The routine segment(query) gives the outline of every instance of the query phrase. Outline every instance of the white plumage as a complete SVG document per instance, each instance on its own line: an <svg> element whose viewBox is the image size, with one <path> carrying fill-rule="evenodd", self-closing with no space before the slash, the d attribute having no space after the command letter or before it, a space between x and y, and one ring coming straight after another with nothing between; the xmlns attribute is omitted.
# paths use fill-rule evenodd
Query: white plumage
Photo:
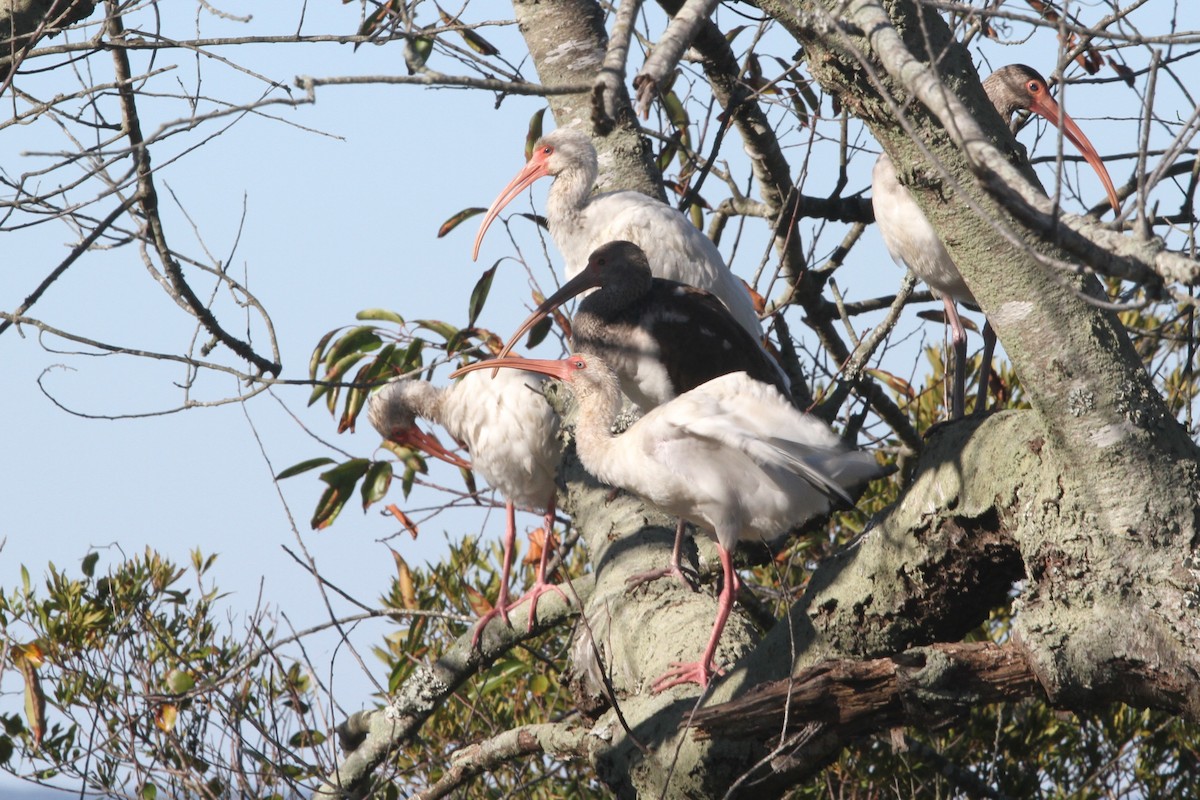
<svg viewBox="0 0 1200 800"><path fill-rule="evenodd" d="M701 660L677 665L654 683L656 692L684 682L706 685L713 673L713 657L739 585L730 554L739 541L773 541L795 526L830 509L830 497L849 503L848 490L882 473L871 454L848 449L825 424L796 410L773 388L740 373L722 375L652 410L615 438L610 427L621 403L617 378L601 358L575 355L563 360L497 359L464 369L511 366L559 377L570 384L580 406L576 435L577 452L585 468L604 483L631 491L670 514L689 520L716 539L724 577L715 624Z"/></svg>
<svg viewBox="0 0 1200 800"><path fill-rule="evenodd" d="M527 164L492 203L476 237L473 258L477 256L485 232L504 206L539 178L548 175L555 177L547 198L547 218L552 238L564 258L566 275L570 279L583 270L592 251L613 240L627 240L643 248L655 276L705 289L720 298L737 320L753 337L762 338L762 328L746 286L729 270L716 246L677 210L655 199L634 191L616 191L590 196L598 176L597 152L586 134L571 128L561 128L539 139Z"/></svg>
<svg viewBox="0 0 1200 800"><path fill-rule="evenodd" d="M545 511L545 531L549 538L554 520L556 488L555 480L561 456L558 440L559 419L542 394L543 375L515 370L503 370L493 379L489 374L471 374L443 389L424 381L402 378L390 381L369 397L368 419L385 438L420 449L459 466L465 465L415 426L417 417L439 424L470 451L473 468L506 498L506 528L501 593L492 611L479 620L475 634L476 642L490 618L501 615L507 622L509 609L529 598L531 621L535 612L537 598L546 591L557 589L545 583L544 572L549 546L545 546L536 584L526 596L510 604L508 600L508 581L515 538L514 507Z"/></svg>
<svg viewBox="0 0 1200 800"><path fill-rule="evenodd" d="M876 162L872 175L872 193L876 221L889 254L896 263L911 270L943 299L955 354L954 380L951 402L953 417L962 416L964 404L965 332L955 307L956 302L975 304L975 299L937 233L909 191L899 181L894 163L886 152ZM1061 123L1064 136L1078 149L1100 178L1114 211L1121 207L1110 177L1096 150L1071 117L1064 112L1050 95L1046 80L1031 67L1017 64L1000 68L982 83L987 95L1006 122L1018 110L1027 110L1043 117L1057 127ZM986 383L981 381L980 406L986 398ZM986 342L985 355L989 356L993 338ZM985 340L992 335L990 327L985 330Z"/></svg>

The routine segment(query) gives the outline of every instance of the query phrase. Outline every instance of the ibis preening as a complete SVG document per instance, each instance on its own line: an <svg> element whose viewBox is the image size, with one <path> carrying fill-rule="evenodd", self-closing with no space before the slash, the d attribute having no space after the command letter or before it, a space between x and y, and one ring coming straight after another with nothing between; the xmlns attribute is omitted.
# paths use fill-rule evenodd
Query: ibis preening
<svg viewBox="0 0 1200 800"><path fill-rule="evenodd" d="M832 502L850 503L848 491L881 473L872 454L848 449L826 424L795 409L775 388L738 372L717 377L648 412L618 437L610 429L622 401L617 377L600 356L576 354L558 361L502 358L470 365L463 370L513 367L559 378L570 386L580 407L575 442L582 465L600 481L630 491L668 513L690 521L715 538L724 574L715 623L700 660L675 664L653 684L656 692L687 682L706 686L716 670L713 662L717 646L739 586L730 554L740 540L772 542L796 525L829 509Z"/></svg>
<svg viewBox="0 0 1200 800"><path fill-rule="evenodd" d="M965 404L966 334L954 304L960 302L974 305L974 298L936 232L908 190L899 182L893 160L884 152L875 164L872 177L873 201L876 219L885 244L894 261L910 269L943 299L955 355L951 393L951 417L962 417ZM1050 95L1046 80L1032 68L1024 65L1010 65L995 72L985 80L983 86L989 98L1006 122L1017 110L1028 110L1045 118L1057 127L1061 122L1063 133L1098 174L1114 210L1119 210L1120 204L1112 181L1096 150L1071 117L1064 112ZM989 325L985 330L985 358L977 407L982 409L986 401L987 374L994 337Z"/></svg>
<svg viewBox="0 0 1200 800"><path fill-rule="evenodd" d="M704 289L719 297L740 324L755 338L762 337L762 328L746 286L728 269L717 247L680 212L658 200L634 191L615 191L592 195L599 171L596 151L587 135L573 128L560 128L538 140L525 167L509 183L488 209L475 240L473 257L477 257L482 237L501 210L531 184L547 174L555 178L548 195L546 214L552 238L565 259L566 276L571 279L584 268L589 255L599 246L613 240L633 241L644 250L655 276Z"/></svg>
<svg viewBox="0 0 1200 800"><path fill-rule="evenodd" d="M506 527L500 593L494 607L477 622L473 642L477 643L487 623L498 615L508 623L508 612L528 599L531 624L539 596L547 591L561 591L546 581L545 573L555 512L556 474L562 454L558 442L559 419L542 394L543 374L506 369L493 380L487 374L471 374L443 389L425 381L403 378L393 379L370 396L367 414L373 426L388 440L416 448L457 466L471 466L506 499ZM515 507L543 511L546 538L535 584L528 593L513 603L509 601L508 587L515 541ZM438 440L417 428L417 417L440 425L470 452L471 464L443 448Z"/></svg>

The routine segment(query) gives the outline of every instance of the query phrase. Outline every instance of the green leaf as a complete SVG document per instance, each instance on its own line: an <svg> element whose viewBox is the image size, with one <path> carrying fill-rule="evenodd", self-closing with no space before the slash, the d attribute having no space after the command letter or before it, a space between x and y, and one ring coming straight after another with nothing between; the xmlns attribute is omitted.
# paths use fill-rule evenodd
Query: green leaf
<svg viewBox="0 0 1200 800"><path fill-rule="evenodd" d="M445 322L437 320L426 320L418 320L414 323L420 328L424 328L438 334L448 341L457 332L457 328Z"/></svg>
<svg viewBox="0 0 1200 800"><path fill-rule="evenodd" d="M167 675L164 682L167 692L174 695L184 694L194 688L195 684L194 678L185 671L177 669L172 669Z"/></svg>
<svg viewBox="0 0 1200 800"><path fill-rule="evenodd" d="M393 474L391 462L381 461L372 463L366 474L361 490L364 512L374 503L383 499L386 495L391 483Z"/></svg>
<svg viewBox="0 0 1200 800"><path fill-rule="evenodd" d="M487 209L480 207L470 207L457 213L441 224L436 235L438 238L442 238L463 222L472 217L485 212Z"/></svg>
<svg viewBox="0 0 1200 800"><path fill-rule="evenodd" d="M375 326L360 326L353 328L336 342L326 355L324 360L327 366L335 363L350 353L363 353L370 352L380 347L382 343Z"/></svg>
<svg viewBox="0 0 1200 800"><path fill-rule="evenodd" d="M316 379L318 367L324 358L325 349L331 339L340 331L345 328L335 328L324 335L316 346L310 359L309 372L310 379Z"/></svg>
<svg viewBox="0 0 1200 800"><path fill-rule="evenodd" d="M93 552L85 556L82 562L82 573L89 578L94 576L95 566L99 557L99 552Z"/></svg>
<svg viewBox="0 0 1200 800"><path fill-rule="evenodd" d="M332 486L343 485L349 483L351 487L366 473L372 462L364 458L354 458L335 467L325 472L320 475L321 480Z"/></svg>
<svg viewBox="0 0 1200 800"><path fill-rule="evenodd" d="M546 109L542 108L535 112L531 118L529 123L525 146L525 156L527 162L532 155L534 145L543 136L543 121Z"/></svg>
<svg viewBox="0 0 1200 800"><path fill-rule="evenodd" d="M356 315L356 319L360 320L364 320L392 322L399 325L404 325L404 318L396 312L384 309L375 308L360 310Z"/></svg>
<svg viewBox="0 0 1200 800"><path fill-rule="evenodd" d="M330 486L322 494L315 513L310 522L312 529L320 530L330 526L346 503L347 497L346 493L339 491L338 487Z"/></svg>
<svg viewBox="0 0 1200 800"><path fill-rule="evenodd" d="M326 457L318 457L301 462L283 470L275 476L276 480L286 479L310 470L319 467L329 464L336 463L333 459Z"/></svg>
<svg viewBox="0 0 1200 800"><path fill-rule="evenodd" d="M484 271L472 291L469 302L468 327L473 327L488 297L498 265L493 265L492 267Z"/></svg>
<svg viewBox="0 0 1200 800"><path fill-rule="evenodd" d="M324 734L315 730L306 730L295 733L289 740L289 745L293 747L312 747L319 746L325 742L326 738Z"/></svg>
<svg viewBox="0 0 1200 800"><path fill-rule="evenodd" d="M311 405L328 392L330 393L329 401L331 414L341 388L332 384L340 382L344 374L355 364L366 356L366 352L352 352L333 364L327 371L323 379L324 382L316 386L308 401L308 405Z"/></svg>
<svg viewBox="0 0 1200 800"><path fill-rule="evenodd" d="M690 121L689 117L679 97L672 91L663 93L662 103L671 124L683 134L683 140L686 144L688 140L687 132Z"/></svg>
<svg viewBox="0 0 1200 800"><path fill-rule="evenodd" d="M531 328L528 334L526 348L531 348L535 347L543 341L548 335L554 321L553 316L549 314Z"/></svg>
<svg viewBox="0 0 1200 800"><path fill-rule="evenodd" d="M155 785L151 783L147 783L142 788L140 794L142 800L156 800L157 796L157 789Z"/></svg>

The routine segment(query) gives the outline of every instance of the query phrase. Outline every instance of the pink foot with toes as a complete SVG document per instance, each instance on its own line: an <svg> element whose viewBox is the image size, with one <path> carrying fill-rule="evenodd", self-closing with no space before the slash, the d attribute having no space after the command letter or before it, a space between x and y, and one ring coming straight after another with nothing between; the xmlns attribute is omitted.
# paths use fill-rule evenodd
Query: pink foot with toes
<svg viewBox="0 0 1200 800"><path fill-rule="evenodd" d="M695 662L673 662L671 668L656 680L652 686L652 693L656 694L678 685L692 683L697 684L702 688L706 688L713 676L723 674L723 670L713 670L703 662L697 661Z"/></svg>

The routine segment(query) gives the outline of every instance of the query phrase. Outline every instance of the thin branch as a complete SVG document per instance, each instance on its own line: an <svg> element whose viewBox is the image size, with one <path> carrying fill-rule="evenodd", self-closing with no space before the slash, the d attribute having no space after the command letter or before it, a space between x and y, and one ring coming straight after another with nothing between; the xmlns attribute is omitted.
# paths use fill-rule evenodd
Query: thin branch
<svg viewBox="0 0 1200 800"><path fill-rule="evenodd" d="M536 637L576 616L590 597L594 586L594 576L587 575L573 581L578 599L568 603L559 594L550 594L539 601L536 623L526 631L493 623L486 629L478 647L472 647L473 632L466 633L433 664L420 666L400 688L387 709L357 713L337 728L343 747L349 754L312 797L340 798L365 786L375 770L395 748L414 737L425 722L449 696L471 677L486 668L515 645Z"/></svg>
<svg viewBox="0 0 1200 800"><path fill-rule="evenodd" d="M449 768L437 782L423 791L411 795L411 800L439 800L464 787L474 778L507 762L539 755L545 755L561 760L572 760L585 757L587 753L585 741L589 730L569 723L544 723L528 725L505 731L495 737L466 746L451 755Z"/></svg>
<svg viewBox="0 0 1200 800"><path fill-rule="evenodd" d="M154 247L178 297L208 331L237 355L254 365L265 374L278 375L282 365L257 354L250 345L231 335L221 327L210 310L203 305L183 276L180 266L172 255L160 217L149 152L145 145L138 115L136 96L131 81L132 72L127 51L116 48L113 52L114 70L119 82L118 93L120 98L125 132L129 139L138 178L137 198L147 225L150 242ZM121 39L125 33L120 12L114 0L108 0L109 16L107 23L108 34L114 39Z"/></svg>

